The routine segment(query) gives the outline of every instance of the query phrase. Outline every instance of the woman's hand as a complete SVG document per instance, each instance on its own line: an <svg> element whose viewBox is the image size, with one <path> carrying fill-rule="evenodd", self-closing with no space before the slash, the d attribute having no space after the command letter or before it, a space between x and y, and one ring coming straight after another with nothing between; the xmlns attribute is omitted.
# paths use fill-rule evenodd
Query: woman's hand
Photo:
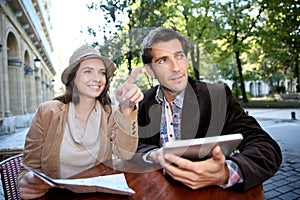
<svg viewBox="0 0 300 200"><path fill-rule="evenodd" d="M40 197L44 195L51 187L51 186L47 184L35 176L34 175L32 172L27 172L19 182L19 189L21 196L22 199L32 199Z"/></svg>
<svg viewBox="0 0 300 200"><path fill-rule="evenodd" d="M121 111L124 114L128 114L133 111L136 104L141 101L144 97L143 93L142 92L138 86L134 84L135 79L138 73L141 71L142 67L136 67L132 72L129 77L122 85L118 87L116 94L116 98L120 105Z"/></svg>

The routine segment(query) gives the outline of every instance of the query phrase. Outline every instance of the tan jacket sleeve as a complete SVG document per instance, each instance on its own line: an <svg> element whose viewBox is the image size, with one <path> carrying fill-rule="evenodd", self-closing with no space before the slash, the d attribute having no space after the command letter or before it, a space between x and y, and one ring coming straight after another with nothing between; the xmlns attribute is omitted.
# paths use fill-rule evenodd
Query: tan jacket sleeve
<svg viewBox="0 0 300 200"><path fill-rule="evenodd" d="M118 107L118 109L114 112L112 134L111 138L112 140L112 149L114 154L118 157L125 160L131 159L135 153L137 148L138 142L138 132L137 113L137 109L136 109L128 115L125 115L120 112L120 107Z"/></svg>
<svg viewBox="0 0 300 200"><path fill-rule="evenodd" d="M34 117L26 137L25 144L25 146L23 156L23 163L30 166L39 171L40 171L41 167L41 157L42 147L44 140L44 134L42 118L42 106L40 106L37 112ZM19 180L23 177L27 170L26 170L22 167L21 166L21 170L18 176L18 180Z"/></svg>
<svg viewBox="0 0 300 200"><path fill-rule="evenodd" d="M50 101L40 105L33 119L30 127L26 136L24 149L23 152L23 163L29 166L38 171L40 171L53 178L59 178L59 157L60 147L62 139L64 129L66 122L66 117L67 113L68 105L62 103L58 101ZM23 167L19 175L19 180L23 177L26 171Z"/></svg>

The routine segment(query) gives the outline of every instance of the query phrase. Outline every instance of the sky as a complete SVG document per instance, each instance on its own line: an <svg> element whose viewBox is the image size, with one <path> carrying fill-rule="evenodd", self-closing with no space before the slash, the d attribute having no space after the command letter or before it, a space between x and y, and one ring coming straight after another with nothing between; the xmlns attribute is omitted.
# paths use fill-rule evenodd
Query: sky
<svg viewBox="0 0 300 200"><path fill-rule="evenodd" d="M96 12L90 13L86 5L87 3L93 0L51 0L50 18L52 27L51 34L51 38L53 45L54 50L53 53L53 64L56 70L57 74L55 78L55 84L60 84L60 77L62 70L68 66L69 59L74 51L75 50L82 45L87 43L90 39L90 38L86 30L88 25L90 26L97 27L101 23L103 23L103 18L100 14L100 12Z"/></svg>

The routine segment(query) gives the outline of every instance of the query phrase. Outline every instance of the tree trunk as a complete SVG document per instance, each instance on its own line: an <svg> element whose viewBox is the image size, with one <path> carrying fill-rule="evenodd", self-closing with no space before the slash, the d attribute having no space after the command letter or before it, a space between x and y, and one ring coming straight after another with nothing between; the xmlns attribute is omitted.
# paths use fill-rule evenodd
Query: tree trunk
<svg viewBox="0 0 300 200"><path fill-rule="evenodd" d="M132 14L131 10L128 11L128 16L130 20L128 24L129 28L129 50L126 55L128 63L128 67L129 75L131 74L132 68L132 58L133 60L132 55L132 33L131 35L132 24L134 24L134 23L131 18Z"/></svg>
<svg viewBox="0 0 300 200"><path fill-rule="evenodd" d="M300 83L299 72L299 68L298 57L296 58L295 71L295 76L296 82L295 80L296 84L296 92L300 92Z"/></svg>
<svg viewBox="0 0 300 200"><path fill-rule="evenodd" d="M235 54L236 55L236 59L238 70L240 82L240 87L242 94L242 98L243 102L246 102L244 103L248 102L248 100L246 94L244 82L242 71L241 61L239 56L240 52L238 51L236 51Z"/></svg>
<svg viewBox="0 0 300 200"><path fill-rule="evenodd" d="M200 75L199 71L200 67L199 65L200 61L199 63L200 57L200 52L198 47L198 43L194 43L196 44L191 45L191 49L190 53L191 57L192 65L194 73L194 78L197 80L199 80Z"/></svg>
<svg viewBox="0 0 300 200"><path fill-rule="evenodd" d="M273 78L269 77L270 91L271 94L274 94L275 92L274 84L272 79Z"/></svg>

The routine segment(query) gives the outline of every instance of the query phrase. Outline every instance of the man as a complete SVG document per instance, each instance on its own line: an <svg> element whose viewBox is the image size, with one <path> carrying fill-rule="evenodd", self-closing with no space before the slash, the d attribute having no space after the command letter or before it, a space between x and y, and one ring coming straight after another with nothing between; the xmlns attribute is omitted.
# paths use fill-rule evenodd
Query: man
<svg viewBox="0 0 300 200"><path fill-rule="evenodd" d="M158 79L159 85L144 92L144 99L140 102L138 118L139 126L139 146L137 152L144 163L159 163L167 174L191 188L196 189L212 185L216 185L226 188L230 188L242 191L258 185L272 176L278 169L282 160L280 148L276 142L264 131L253 117L246 115L243 109L235 99L227 86L215 84L210 84L194 80L188 77L188 59L189 43L185 36L178 32L164 27L160 27L151 31L144 39L142 46L142 59L148 73L153 78ZM218 145L212 149L211 157L205 160L191 160L170 154L163 154L161 147L164 143L170 141L205 137L229 134L241 133L244 139L238 147L237 151L226 158Z"/></svg>

